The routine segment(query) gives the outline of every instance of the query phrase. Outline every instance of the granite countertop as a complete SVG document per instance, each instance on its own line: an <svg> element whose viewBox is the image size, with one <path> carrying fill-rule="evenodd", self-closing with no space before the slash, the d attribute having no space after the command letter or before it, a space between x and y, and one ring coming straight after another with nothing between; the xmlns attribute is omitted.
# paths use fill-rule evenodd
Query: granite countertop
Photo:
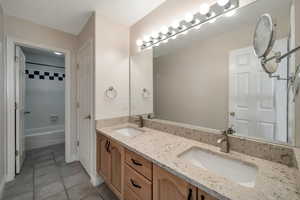
<svg viewBox="0 0 300 200"><path fill-rule="evenodd" d="M299 181L300 176L298 168L292 168L279 164L232 151L229 154L221 153L217 147L199 142L152 129L146 128L141 128L146 132L131 138L118 134L113 130L124 127L136 127L136 125L127 123L125 124L97 129L97 131L119 143L128 149L140 155L173 174L183 179L206 192L222 200L300 200L300 186ZM196 167L177 156L193 147L196 147L217 153L217 154L239 160L243 162L255 165L258 169L256 180L254 188L245 187L227 179L217 175L207 170ZM300 159L300 153L295 151L296 157Z"/></svg>

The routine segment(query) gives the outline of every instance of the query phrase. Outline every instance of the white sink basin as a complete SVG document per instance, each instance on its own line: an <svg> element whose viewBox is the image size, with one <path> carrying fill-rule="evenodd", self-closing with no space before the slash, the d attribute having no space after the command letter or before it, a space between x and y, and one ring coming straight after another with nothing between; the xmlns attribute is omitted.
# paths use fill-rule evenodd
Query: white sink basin
<svg viewBox="0 0 300 200"><path fill-rule="evenodd" d="M141 134L145 132L144 131L136 128L130 127L126 127L124 128L116 129L115 132L120 134L126 137L133 137Z"/></svg>
<svg viewBox="0 0 300 200"><path fill-rule="evenodd" d="M224 157L220 155L207 151L201 149L196 147L194 147L179 155L178 157L183 159L189 162L193 165L209 171L217 175L222 176L243 186L252 188L255 186L255 182L257 171L258 171L256 166L239 161Z"/></svg>

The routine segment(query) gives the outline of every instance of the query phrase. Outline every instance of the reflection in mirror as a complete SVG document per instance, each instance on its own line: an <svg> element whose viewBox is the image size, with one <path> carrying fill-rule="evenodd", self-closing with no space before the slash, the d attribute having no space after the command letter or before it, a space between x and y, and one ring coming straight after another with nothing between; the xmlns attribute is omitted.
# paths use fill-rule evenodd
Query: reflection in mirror
<svg viewBox="0 0 300 200"><path fill-rule="evenodd" d="M264 72L259 59L254 53L253 42L253 37L257 21L261 15L268 13L276 20L277 28L276 39L272 51L287 53L290 33L290 9L292 0L258 0L251 4L239 9L236 13L220 17L213 23L207 23L173 39L161 44L153 49L142 51L131 58L131 114L135 115L153 113L156 119L186 124L213 130L222 130L230 128L234 129L235 135L266 140L274 142L293 143L293 127L287 125L292 123L294 110L290 109L292 102L289 97L288 81L271 78ZM290 58L285 58L279 64L277 70L273 75L287 79L291 69L288 65Z"/></svg>

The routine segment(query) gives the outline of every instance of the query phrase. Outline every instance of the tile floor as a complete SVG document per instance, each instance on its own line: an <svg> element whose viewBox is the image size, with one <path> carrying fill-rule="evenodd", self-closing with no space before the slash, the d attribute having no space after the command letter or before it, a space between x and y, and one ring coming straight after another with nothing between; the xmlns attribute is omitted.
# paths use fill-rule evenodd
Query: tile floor
<svg viewBox="0 0 300 200"><path fill-rule="evenodd" d="M89 177L79 162L70 163L70 164L65 163L64 148L64 144L38 149L27 152L27 156L21 172L14 181L7 183L4 190L3 200L119 200L108 188L104 183L98 187L94 187L90 184Z"/></svg>

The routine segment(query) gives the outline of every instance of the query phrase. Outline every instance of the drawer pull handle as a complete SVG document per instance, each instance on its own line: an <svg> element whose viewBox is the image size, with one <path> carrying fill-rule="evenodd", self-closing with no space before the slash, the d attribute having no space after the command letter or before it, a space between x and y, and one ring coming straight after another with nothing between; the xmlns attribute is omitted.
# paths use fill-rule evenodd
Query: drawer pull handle
<svg viewBox="0 0 300 200"><path fill-rule="evenodd" d="M134 182L134 180L130 179L132 185L137 188L141 189L142 187Z"/></svg>
<svg viewBox="0 0 300 200"><path fill-rule="evenodd" d="M131 159L132 163L135 165L140 166L144 166L142 164L133 159Z"/></svg>
<svg viewBox="0 0 300 200"><path fill-rule="evenodd" d="M192 200L192 194L193 190L191 189L189 189L188 200ZM202 199L201 198L201 200L202 200Z"/></svg>

